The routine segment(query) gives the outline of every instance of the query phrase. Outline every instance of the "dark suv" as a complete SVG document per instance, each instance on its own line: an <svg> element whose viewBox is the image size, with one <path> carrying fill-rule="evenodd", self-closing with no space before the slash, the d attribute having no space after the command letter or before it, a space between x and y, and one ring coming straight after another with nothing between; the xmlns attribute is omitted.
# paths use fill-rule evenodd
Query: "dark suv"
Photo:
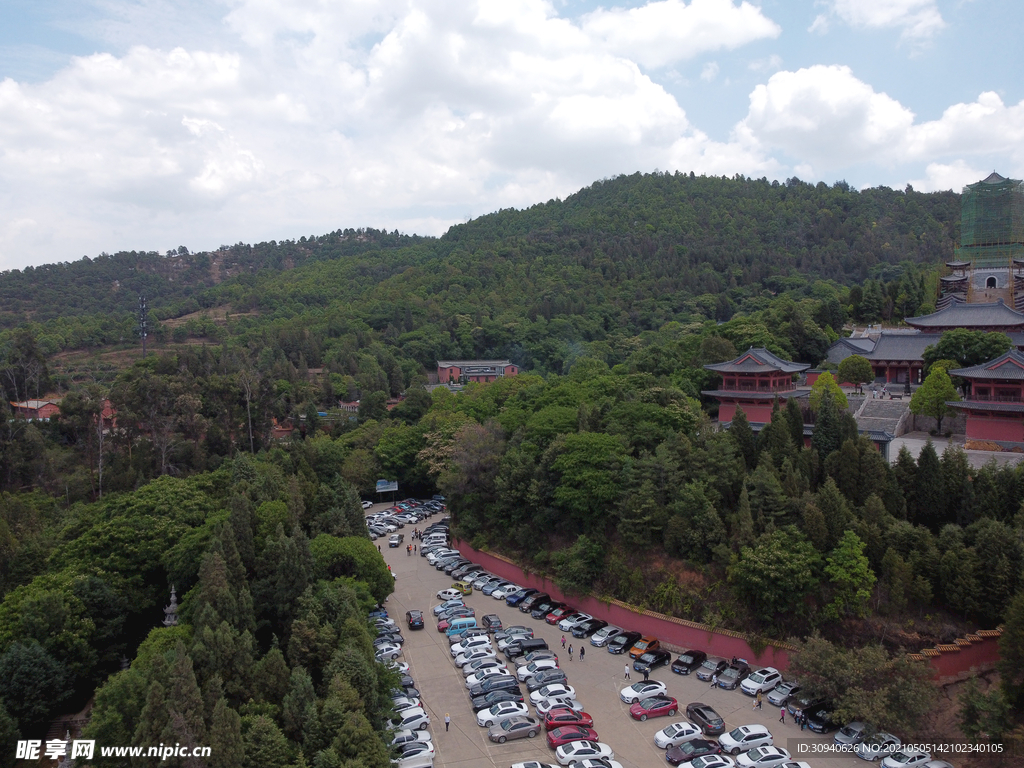
<svg viewBox="0 0 1024 768"><path fill-rule="evenodd" d="M694 702L687 705L686 710L686 717L699 728L707 736L716 736L725 732L725 724L723 719L711 706L698 702Z"/></svg>
<svg viewBox="0 0 1024 768"><path fill-rule="evenodd" d="M411 610L406 613L408 628L411 630L424 628L424 621L422 612L418 610Z"/></svg>
<svg viewBox="0 0 1024 768"><path fill-rule="evenodd" d="M537 603L531 611L531 617L535 619L543 619L551 612L562 606L562 604L555 601L548 600L541 603Z"/></svg>
<svg viewBox="0 0 1024 768"><path fill-rule="evenodd" d="M524 613L529 613L533 610L533 606L550 600L551 598L547 593L537 592L527 597L519 606L519 610Z"/></svg>
<svg viewBox="0 0 1024 768"><path fill-rule="evenodd" d="M672 672L683 675L688 675L705 661L707 657L706 652L695 650L689 650L681 653L677 659L672 663L671 668Z"/></svg>

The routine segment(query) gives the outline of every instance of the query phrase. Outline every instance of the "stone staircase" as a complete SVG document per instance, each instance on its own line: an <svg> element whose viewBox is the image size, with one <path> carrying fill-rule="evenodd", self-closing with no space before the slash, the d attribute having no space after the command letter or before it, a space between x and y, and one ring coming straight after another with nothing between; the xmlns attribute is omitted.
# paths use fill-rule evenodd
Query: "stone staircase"
<svg viewBox="0 0 1024 768"><path fill-rule="evenodd" d="M899 436L907 431L907 423L909 416L909 397L905 396L903 400L866 399L855 416L859 428L863 430L885 431L894 436Z"/></svg>

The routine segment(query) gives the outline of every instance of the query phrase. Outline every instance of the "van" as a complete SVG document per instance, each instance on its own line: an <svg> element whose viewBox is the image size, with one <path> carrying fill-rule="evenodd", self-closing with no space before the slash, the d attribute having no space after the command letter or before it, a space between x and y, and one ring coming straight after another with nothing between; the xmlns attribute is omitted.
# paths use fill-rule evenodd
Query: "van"
<svg viewBox="0 0 1024 768"><path fill-rule="evenodd" d="M450 638L454 635L462 635L467 629L474 629L478 627L475 617L461 617L452 620L445 634Z"/></svg>
<svg viewBox="0 0 1024 768"><path fill-rule="evenodd" d="M545 640L541 638L523 638L512 643L505 649L505 654L510 660L529 653L540 650L548 650L548 646Z"/></svg>

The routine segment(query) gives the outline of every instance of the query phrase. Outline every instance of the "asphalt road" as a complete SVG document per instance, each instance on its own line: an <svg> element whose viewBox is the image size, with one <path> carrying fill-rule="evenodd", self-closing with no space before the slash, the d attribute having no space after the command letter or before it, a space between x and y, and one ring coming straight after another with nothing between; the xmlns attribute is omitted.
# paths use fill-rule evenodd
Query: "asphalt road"
<svg viewBox="0 0 1024 768"><path fill-rule="evenodd" d="M424 557L407 555L404 547L391 550L381 538L381 551L397 576L396 590L386 605L390 616L400 623L406 640L402 660L407 661L430 717L438 768L476 768L490 766L505 768L516 762L532 759L555 764L554 752L547 747L543 733L534 739L523 739L500 745L488 741L486 729L477 725L461 672L453 663L446 638L430 620L430 611L438 602L436 592L450 586L452 579L429 565ZM668 765L662 751L654 745L653 735L670 723L685 719L685 713L641 722L633 720L617 694L625 686L624 667L629 655L613 655L584 641L587 651L584 662L568 660L568 654L558 649L560 663L593 721L600 739L610 745L624 768L654 768ZM692 677L679 676L664 667L655 671L650 678L666 682L669 694L677 699L683 711L689 702L700 701L713 706L726 721L728 730L740 725L761 723L773 733L776 745L789 749L795 759L804 760L814 768L869 768L867 764L854 757L822 757L796 754L796 745L788 742L790 738L824 744L831 742L833 736L819 736L794 726L787 715L785 726L779 722L779 712L766 703L762 711L752 711L752 699L741 692L713 689ZM498 600L474 592L465 602L476 609L477 618L492 612L500 615L504 625L523 624L534 627L535 636L544 638L552 649L560 645L561 631L542 621L537 621ZM417 608L429 615L426 629L410 632L405 625L405 611ZM444 714L450 713L451 729L445 733ZM632 672L632 683L643 678L639 673ZM404 529L408 544L412 527ZM580 641L567 636L578 650Z"/></svg>

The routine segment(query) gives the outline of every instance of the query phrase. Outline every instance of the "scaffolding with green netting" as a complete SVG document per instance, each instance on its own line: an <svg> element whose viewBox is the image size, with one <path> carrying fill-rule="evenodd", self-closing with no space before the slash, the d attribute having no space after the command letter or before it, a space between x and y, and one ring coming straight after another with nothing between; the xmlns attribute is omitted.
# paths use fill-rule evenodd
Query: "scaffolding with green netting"
<svg viewBox="0 0 1024 768"><path fill-rule="evenodd" d="M1008 179L994 172L988 178L964 188L961 200L961 245L956 250L956 259L971 262L974 268L1009 267L1013 258L1024 258L1024 185L1021 180Z"/></svg>

